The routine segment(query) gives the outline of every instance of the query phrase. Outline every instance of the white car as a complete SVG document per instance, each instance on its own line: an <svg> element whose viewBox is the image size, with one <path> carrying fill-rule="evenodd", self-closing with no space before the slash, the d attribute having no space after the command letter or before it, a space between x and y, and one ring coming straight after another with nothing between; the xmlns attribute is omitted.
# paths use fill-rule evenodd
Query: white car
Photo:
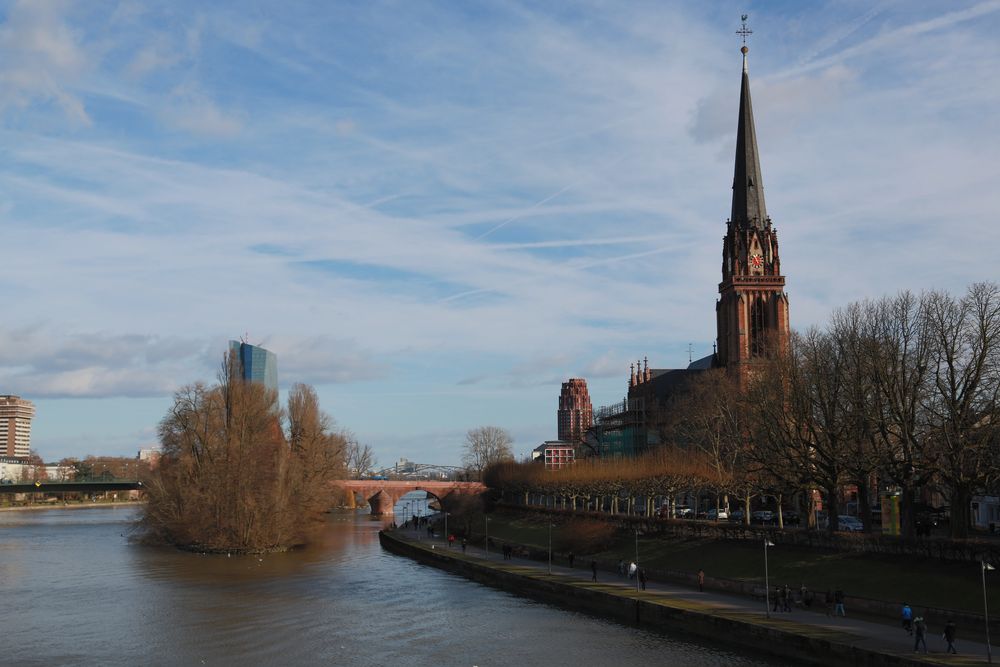
<svg viewBox="0 0 1000 667"><path fill-rule="evenodd" d="M728 520L728 511L725 509L710 509L706 514L706 519L711 520Z"/></svg>

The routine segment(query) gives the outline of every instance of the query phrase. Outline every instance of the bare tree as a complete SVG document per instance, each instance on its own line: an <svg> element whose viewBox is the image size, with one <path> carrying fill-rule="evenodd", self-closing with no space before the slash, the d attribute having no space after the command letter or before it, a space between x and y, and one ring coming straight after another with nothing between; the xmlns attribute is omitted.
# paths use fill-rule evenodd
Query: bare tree
<svg viewBox="0 0 1000 667"><path fill-rule="evenodd" d="M376 459L373 450L370 445L361 445L355 438L348 438L346 448L346 452L345 456L348 475L352 478L359 478L369 475L376 465Z"/></svg>
<svg viewBox="0 0 1000 667"><path fill-rule="evenodd" d="M463 465L468 469L480 475L484 469L493 464L515 459L511 448L512 439L508 431L502 428L494 426L486 426L472 429L467 432L463 451Z"/></svg>
<svg viewBox="0 0 1000 667"><path fill-rule="evenodd" d="M971 286L963 299L940 293L928 294L927 325L934 340L932 358L933 391L929 398L928 406L940 474L951 505L951 529L953 537L967 537L970 524L970 506L973 494L983 491L997 468L997 455L1000 376L1000 289L994 284L981 283Z"/></svg>
<svg viewBox="0 0 1000 667"><path fill-rule="evenodd" d="M306 542L331 504L329 480L343 474L343 437L331 431L332 420L319 410L316 394L309 386L297 385L289 392L287 435L282 428L283 415L277 404L277 393L258 384L240 379L232 355L224 362L217 386L192 385L176 392L172 407L159 426L163 455L145 485L149 496L142 521L150 539L207 550L263 551L280 549Z"/></svg>

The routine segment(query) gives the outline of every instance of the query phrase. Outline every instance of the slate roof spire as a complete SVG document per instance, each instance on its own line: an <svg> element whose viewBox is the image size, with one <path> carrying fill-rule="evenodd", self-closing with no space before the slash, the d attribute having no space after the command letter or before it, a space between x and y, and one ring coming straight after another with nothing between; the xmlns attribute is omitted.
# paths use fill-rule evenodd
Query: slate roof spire
<svg viewBox="0 0 1000 667"><path fill-rule="evenodd" d="M746 229L752 227L761 229L766 227L768 223L753 114L747 66L747 54L749 49L745 45L740 49L743 54L743 65L734 173L731 221L739 228Z"/></svg>

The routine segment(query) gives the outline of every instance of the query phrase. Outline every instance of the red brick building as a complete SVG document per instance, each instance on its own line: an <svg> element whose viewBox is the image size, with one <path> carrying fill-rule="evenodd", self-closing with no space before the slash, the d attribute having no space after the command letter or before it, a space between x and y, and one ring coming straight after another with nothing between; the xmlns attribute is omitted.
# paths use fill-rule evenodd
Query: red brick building
<svg viewBox="0 0 1000 667"><path fill-rule="evenodd" d="M585 379L573 378L563 383L559 400L557 417L558 421L558 440L570 443L577 443L581 441L584 435L592 424L593 410L591 401Z"/></svg>

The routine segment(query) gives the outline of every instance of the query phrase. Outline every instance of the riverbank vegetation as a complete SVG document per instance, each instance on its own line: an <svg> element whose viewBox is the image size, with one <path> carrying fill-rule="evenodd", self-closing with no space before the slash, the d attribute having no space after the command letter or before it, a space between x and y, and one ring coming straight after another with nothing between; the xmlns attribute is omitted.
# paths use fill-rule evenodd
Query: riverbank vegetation
<svg viewBox="0 0 1000 667"><path fill-rule="evenodd" d="M231 357L224 362L217 385L209 387L200 383L182 388L175 395L173 405L158 427L163 455L145 486L148 500L140 521L144 540L203 551L226 552L259 552L283 550L308 542L323 523L324 514L334 502L329 481L343 475L347 439L333 429L332 419L320 410L315 391L307 385L295 385L289 393L286 410L279 408L277 393L258 383L241 380L236 359Z"/></svg>

